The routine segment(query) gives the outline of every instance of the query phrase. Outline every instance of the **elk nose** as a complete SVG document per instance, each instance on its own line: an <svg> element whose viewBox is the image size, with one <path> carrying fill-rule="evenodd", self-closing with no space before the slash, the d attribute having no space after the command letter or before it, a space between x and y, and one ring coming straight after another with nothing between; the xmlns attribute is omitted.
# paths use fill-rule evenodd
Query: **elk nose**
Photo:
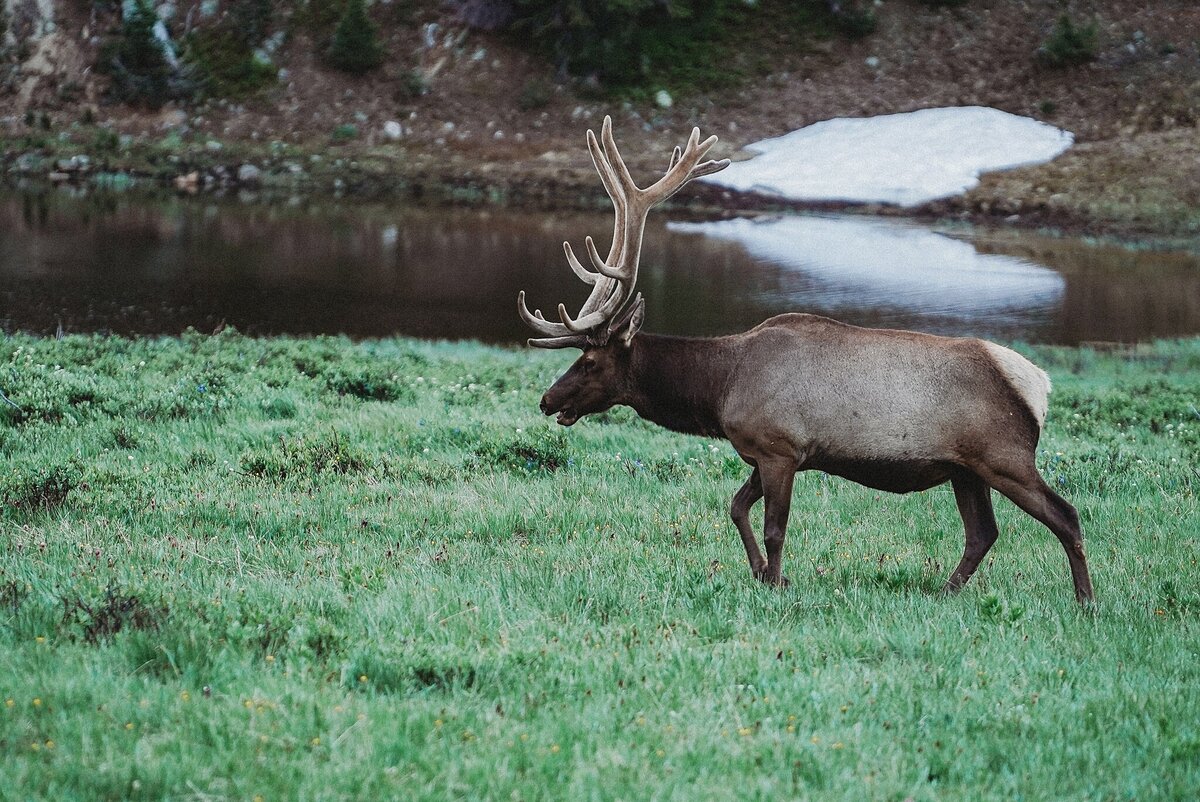
<svg viewBox="0 0 1200 802"><path fill-rule="evenodd" d="M544 395L540 402L540 408L544 415L550 415L553 411L548 402L546 394Z"/></svg>

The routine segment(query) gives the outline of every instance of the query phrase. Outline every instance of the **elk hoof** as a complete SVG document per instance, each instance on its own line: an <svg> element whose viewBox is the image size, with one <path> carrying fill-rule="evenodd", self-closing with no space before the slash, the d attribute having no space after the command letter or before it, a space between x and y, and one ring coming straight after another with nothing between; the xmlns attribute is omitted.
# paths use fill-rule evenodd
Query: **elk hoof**
<svg viewBox="0 0 1200 802"><path fill-rule="evenodd" d="M754 578L766 584L781 588L786 588L790 586L790 580L786 577L781 575L777 576L772 576L765 570L753 571Z"/></svg>

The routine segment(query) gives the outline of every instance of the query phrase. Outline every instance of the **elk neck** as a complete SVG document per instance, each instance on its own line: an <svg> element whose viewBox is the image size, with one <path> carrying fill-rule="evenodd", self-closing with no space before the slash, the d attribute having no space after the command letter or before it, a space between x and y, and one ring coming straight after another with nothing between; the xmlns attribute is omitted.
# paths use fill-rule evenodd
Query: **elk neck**
<svg viewBox="0 0 1200 802"><path fill-rule="evenodd" d="M643 418L673 431L712 437L725 437L719 415L736 359L733 349L722 338L689 338L639 333L632 340L628 378L624 395L619 402L630 406Z"/></svg>

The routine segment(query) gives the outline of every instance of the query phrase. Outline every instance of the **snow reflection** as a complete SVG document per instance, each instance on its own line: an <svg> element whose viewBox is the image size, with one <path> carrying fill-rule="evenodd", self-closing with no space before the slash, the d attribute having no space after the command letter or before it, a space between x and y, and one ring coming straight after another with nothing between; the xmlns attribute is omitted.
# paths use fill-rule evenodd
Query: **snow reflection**
<svg viewBox="0 0 1200 802"><path fill-rule="evenodd" d="M910 223L873 218L795 216L778 218L742 219L703 223L670 223L670 231L736 242L756 261L776 266L791 274L771 294L799 308L830 313L866 307L914 313L934 318L985 318L1001 324L1007 318L1029 319L1031 312L1050 315L1061 305L1067 283L1059 273L1032 262L1010 256L981 254L970 244Z"/></svg>

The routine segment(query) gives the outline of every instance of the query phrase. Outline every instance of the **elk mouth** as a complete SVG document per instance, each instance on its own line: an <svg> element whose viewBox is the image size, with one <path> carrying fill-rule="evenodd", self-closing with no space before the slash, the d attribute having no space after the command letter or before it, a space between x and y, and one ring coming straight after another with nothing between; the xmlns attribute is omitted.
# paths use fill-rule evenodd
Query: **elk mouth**
<svg viewBox="0 0 1200 802"><path fill-rule="evenodd" d="M557 416L556 421L559 425L570 427L572 425L578 420L579 416L575 410L568 408L560 411Z"/></svg>

